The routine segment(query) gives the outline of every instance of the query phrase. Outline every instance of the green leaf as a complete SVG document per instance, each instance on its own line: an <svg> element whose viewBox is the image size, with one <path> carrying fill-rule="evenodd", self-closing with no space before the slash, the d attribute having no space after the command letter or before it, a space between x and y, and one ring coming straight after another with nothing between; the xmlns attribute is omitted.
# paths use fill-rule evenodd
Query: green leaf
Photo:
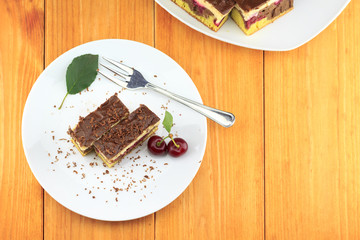
<svg viewBox="0 0 360 240"><path fill-rule="evenodd" d="M86 88L90 86L95 79L97 74L98 64L98 55L86 54L75 58L73 60L67 69L66 76L67 93L64 98L59 108L60 110L64 102L64 101L68 94L75 94L80 92Z"/></svg>
<svg viewBox="0 0 360 240"><path fill-rule="evenodd" d="M166 110L164 119L162 123L165 129L170 133L173 123L173 116L167 111Z"/></svg>
<svg viewBox="0 0 360 240"><path fill-rule="evenodd" d="M97 74L98 64L98 55L87 54L74 58L72 62L67 69L66 76L67 92L70 94L75 94L80 92L90 86L95 79Z"/></svg>

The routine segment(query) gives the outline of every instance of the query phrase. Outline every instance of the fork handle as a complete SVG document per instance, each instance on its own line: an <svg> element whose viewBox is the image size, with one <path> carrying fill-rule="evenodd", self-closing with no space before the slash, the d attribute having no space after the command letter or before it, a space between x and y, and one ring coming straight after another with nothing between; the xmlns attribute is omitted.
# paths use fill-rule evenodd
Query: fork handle
<svg viewBox="0 0 360 240"><path fill-rule="evenodd" d="M176 94L170 92L151 83L147 83L146 87L151 89L166 96L175 100L196 111L212 120L224 127L230 127L234 124L235 120L235 116L231 113L220 110L213 108L207 106L186 98Z"/></svg>

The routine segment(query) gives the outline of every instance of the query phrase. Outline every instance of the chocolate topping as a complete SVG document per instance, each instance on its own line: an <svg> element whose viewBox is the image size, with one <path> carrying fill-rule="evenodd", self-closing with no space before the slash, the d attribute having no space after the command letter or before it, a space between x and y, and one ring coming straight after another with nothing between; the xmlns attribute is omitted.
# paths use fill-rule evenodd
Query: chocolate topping
<svg viewBox="0 0 360 240"><path fill-rule="evenodd" d="M107 163L113 163L119 161L125 156L131 152L133 150L140 144L145 141L148 137L150 137L153 133L151 130L150 132L146 134L137 141L123 153L115 159L109 160L111 159L108 159ZM95 147L95 151L99 154L99 150L96 148Z"/></svg>
<svg viewBox="0 0 360 240"><path fill-rule="evenodd" d="M233 0L205 0L214 6L217 10L223 14L225 14L229 12L235 5L235 1Z"/></svg>
<svg viewBox="0 0 360 240"><path fill-rule="evenodd" d="M267 2L269 0L235 0L238 5L245 11L249 11L258 7L263 4Z"/></svg>
<svg viewBox="0 0 360 240"><path fill-rule="evenodd" d="M113 128L100 139L94 143L94 145L97 151L102 153L106 158L111 159L121 152L122 150L126 148L143 133L146 129L155 124L159 122L160 118L154 113L150 110L144 105L140 105L140 107L130 114L129 117Z"/></svg>
<svg viewBox="0 0 360 240"><path fill-rule="evenodd" d="M102 104L94 111L86 116L85 118L79 116L79 122L74 130L70 129L68 130L68 134L74 139L76 140L81 147L91 147L92 144L105 133L115 124L127 116L129 112L127 108L120 100L117 96L117 94L115 94Z"/></svg>

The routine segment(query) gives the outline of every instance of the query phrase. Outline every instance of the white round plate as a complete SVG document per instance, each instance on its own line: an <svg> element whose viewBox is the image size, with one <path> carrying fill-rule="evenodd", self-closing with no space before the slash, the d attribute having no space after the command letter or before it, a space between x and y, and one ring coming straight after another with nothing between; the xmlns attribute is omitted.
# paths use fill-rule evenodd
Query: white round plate
<svg viewBox="0 0 360 240"><path fill-rule="evenodd" d="M157 3L176 18L190 27L204 34L219 40L236 45L254 49L274 51L285 51L294 49L306 43L316 36L330 24L342 11L351 0L294 0L294 9L274 22L250 36L246 36L230 17L226 23L222 26L218 32L212 31L187 13L170 0L156 0Z"/></svg>
<svg viewBox="0 0 360 240"><path fill-rule="evenodd" d="M149 90L124 90L110 81L99 75L90 87L79 94L68 96L61 110L57 109L63 97L66 93L66 85L65 76L67 67L75 57L87 53L96 54L118 60L138 69L144 76L149 81L173 92L182 95L198 102L202 102L200 95L191 79L179 65L165 54L147 45L127 40L117 40L113 39L90 42L74 48L61 55L46 68L36 81L28 97L24 110L22 124L22 137L25 154L29 165L36 178L43 188L58 202L67 208L77 213L94 219L114 221L128 220L143 217L159 210L175 200L186 188L195 176L201 164L205 150L207 135L207 125L205 117L163 96ZM139 147L112 168L104 167L100 158L93 152L84 157L80 154L70 141L67 132L69 126L74 127L77 123L80 116L85 116L94 110L115 92L131 112L141 104L145 104L163 120L166 108L173 116L175 125L172 130L174 134L187 140L189 148L185 155L178 158L173 158L168 155L164 156L154 156L149 153L145 144ZM160 124L157 135L166 136L166 130Z"/></svg>

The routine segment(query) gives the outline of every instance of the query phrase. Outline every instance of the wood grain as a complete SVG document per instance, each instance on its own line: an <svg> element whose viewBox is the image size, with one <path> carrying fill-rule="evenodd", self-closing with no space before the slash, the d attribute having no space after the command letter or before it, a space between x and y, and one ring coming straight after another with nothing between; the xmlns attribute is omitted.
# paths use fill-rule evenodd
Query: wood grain
<svg viewBox="0 0 360 240"><path fill-rule="evenodd" d="M264 214L263 209L263 119L262 96L263 88L262 81L263 57L262 52L241 48L218 41L208 37L191 29L174 18L156 4L155 37L155 46L171 57L183 67L194 81L202 97L205 104L233 112L237 117L235 125L229 130L209 121L206 153L199 171L193 182L183 194L169 206L156 213L155 239L262 239Z"/></svg>
<svg viewBox="0 0 360 240"><path fill-rule="evenodd" d="M360 114L359 103L360 98L359 51L360 33L358 29L360 2L352 1L340 18L312 41L296 50L288 52L265 52L265 185L266 239L359 239L360 215L360 151Z"/></svg>
<svg viewBox="0 0 360 240"><path fill-rule="evenodd" d="M151 0L118 1L114 0L99 1L83 0L67 1L45 0L6 1L0 0L0 21L2 29L0 36L0 239L230 239L360 239L360 75L359 71L360 61L359 1L352 1L339 18L317 37L307 44L290 52L262 52L234 46L210 38L191 29L174 18ZM167 207L154 214L141 219L125 222L102 222L83 217L64 208L43 191L29 169L21 145L21 121L24 104L32 86L44 67L65 51L82 43L103 38L120 38L134 40L152 45L169 55L186 70L197 86L205 104L236 113L237 121L231 129L225 129L209 121L207 149L200 169L193 182L181 196Z"/></svg>
<svg viewBox="0 0 360 240"><path fill-rule="evenodd" d="M44 18L43 1L0 1L0 21L1 25L0 44L0 239L42 239L43 231L43 222L42 211L43 205L42 190L28 167L22 146L21 135L21 124L23 108L28 94L33 84L43 68L43 47L44 37L43 30Z"/></svg>
<svg viewBox="0 0 360 240"><path fill-rule="evenodd" d="M45 5L46 6L45 39L45 63L47 65L58 56L67 50L78 45L89 41L107 38L120 38L134 40L145 43L149 45L153 45L153 3L151 0L143 1L119 1L115 0L101 1L80 0L72 1L54 1L48 0ZM66 209L56 202L47 193L45 196L45 225L44 229L45 239L154 239L154 219L152 215L142 219L126 222L102 222L83 217Z"/></svg>

